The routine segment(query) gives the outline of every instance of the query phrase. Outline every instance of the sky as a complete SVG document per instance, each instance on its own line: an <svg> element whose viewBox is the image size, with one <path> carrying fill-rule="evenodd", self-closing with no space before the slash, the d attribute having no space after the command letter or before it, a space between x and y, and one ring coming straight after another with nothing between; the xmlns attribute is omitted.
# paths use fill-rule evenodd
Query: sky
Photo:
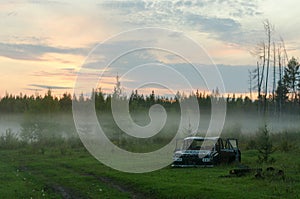
<svg viewBox="0 0 300 199"><path fill-rule="evenodd" d="M50 88L55 95L59 96L66 92L72 92L78 75L84 73L81 68L90 64L88 69L93 69L120 49L130 49L146 44L141 42L154 35L148 35L143 31L134 38L122 36L123 32L151 27L168 29L179 33L197 43L203 50L211 60L197 63L208 70L216 64L224 83L226 93L249 93L248 76L248 71L255 68L257 59L250 53L260 41L265 40L263 22L266 18L274 25L275 30L272 36L276 42L283 37L289 57L293 56L298 58L300 54L300 41L299 37L300 27L300 19L298 10L300 2L296 0L255 0L251 1L237 0L204 0L200 1L190 0L154 0L150 1L122 0L113 1L97 0L80 1L76 0L18 0L1 0L0 9L0 68L0 96L10 93L43 94ZM153 89L162 96L167 90L154 85L150 86L141 85L141 79L157 75L161 70L159 66L150 71L142 71L134 75L123 76L135 66L155 61L155 64L161 63L175 69L177 73L181 73L194 88L205 89L205 83L197 87L197 83L193 83L193 69L183 60L173 58L171 53L160 53L146 50L142 53L132 53L119 60L119 65L101 72L102 68L85 73L94 76L103 75L101 81L96 84L103 90L108 93L112 92L115 84L117 75L121 76L121 82L126 93L135 88L148 92ZM153 43L166 43L169 38L156 34L157 39ZM100 43L104 53L93 54L93 50ZM173 75L166 74L163 78L171 84ZM173 89L185 90L184 85L176 84ZM181 48L188 53L190 47L183 44ZM96 55L97 62L91 62L91 55ZM196 57L198 52L189 52L192 57ZM213 75L205 78L214 79ZM190 62L197 62L193 58ZM171 43L169 48L173 48Z"/></svg>

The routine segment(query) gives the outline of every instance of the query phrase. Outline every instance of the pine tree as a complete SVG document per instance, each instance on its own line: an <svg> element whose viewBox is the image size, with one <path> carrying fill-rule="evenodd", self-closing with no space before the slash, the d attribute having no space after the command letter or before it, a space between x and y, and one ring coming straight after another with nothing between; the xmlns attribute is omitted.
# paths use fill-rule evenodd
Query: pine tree
<svg viewBox="0 0 300 199"><path fill-rule="evenodd" d="M275 161L274 158L271 157L271 154L274 153L275 149L274 149L272 141L270 137L270 133L267 127L267 125L266 124L263 128L259 129L259 130L256 136L257 136L257 149L259 153L258 158L258 162L261 163L271 163Z"/></svg>
<svg viewBox="0 0 300 199"><path fill-rule="evenodd" d="M291 92L291 100L294 102L298 101L297 100L297 87L299 83L299 75L300 73L299 68L299 64L297 60L293 57L292 57L284 71L284 75L283 80L286 84L287 89L290 94Z"/></svg>

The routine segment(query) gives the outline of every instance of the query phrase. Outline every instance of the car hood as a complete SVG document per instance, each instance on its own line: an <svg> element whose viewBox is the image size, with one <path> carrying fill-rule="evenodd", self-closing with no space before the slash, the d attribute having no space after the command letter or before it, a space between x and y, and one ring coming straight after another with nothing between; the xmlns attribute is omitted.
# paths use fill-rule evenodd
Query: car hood
<svg viewBox="0 0 300 199"><path fill-rule="evenodd" d="M182 151L178 151L174 153L177 155L194 155L192 154L199 155L207 155L211 153L211 151L209 150L184 150Z"/></svg>

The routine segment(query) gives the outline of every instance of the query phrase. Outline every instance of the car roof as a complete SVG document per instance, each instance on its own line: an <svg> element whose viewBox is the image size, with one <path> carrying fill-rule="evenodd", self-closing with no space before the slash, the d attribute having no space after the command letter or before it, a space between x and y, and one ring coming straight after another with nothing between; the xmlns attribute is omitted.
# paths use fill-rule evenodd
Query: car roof
<svg viewBox="0 0 300 199"><path fill-rule="evenodd" d="M216 140L220 138L221 137L197 137L193 136L195 137L188 137L183 140Z"/></svg>

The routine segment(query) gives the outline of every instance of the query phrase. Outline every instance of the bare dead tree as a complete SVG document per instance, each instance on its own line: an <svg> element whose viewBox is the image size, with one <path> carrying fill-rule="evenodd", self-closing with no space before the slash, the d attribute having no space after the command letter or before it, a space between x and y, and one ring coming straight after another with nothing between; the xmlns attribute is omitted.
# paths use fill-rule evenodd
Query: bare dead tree
<svg viewBox="0 0 300 199"><path fill-rule="evenodd" d="M286 96L284 96L286 91L283 80L284 79L284 75L283 71L289 61L287 52L284 41L280 36L280 41L277 45L274 41L273 35L275 31L274 25L271 24L269 20L265 20L263 23L265 35L265 39L261 42L257 44L254 51L250 52L253 55L257 57L257 68L251 71L251 82L248 82L252 85L251 88L253 92L253 80L257 80L255 81L256 86L258 98L258 111L264 115L266 115L268 108L268 101L272 95L272 100L274 107L274 113L279 113L281 116L282 107L286 100L285 101Z"/></svg>
<svg viewBox="0 0 300 199"><path fill-rule="evenodd" d="M255 73L254 78L258 79L257 80L257 84L258 94L258 98L261 99L261 90L260 77L260 73L259 62L257 62L256 75Z"/></svg>
<svg viewBox="0 0 300 199"><path fill-rule="evenodd" d="M281 57L282 51L282 47L280 43L279 46L277 49L277 53L278 67L279 80L281 83L283 71L282 70L282 55Z"/></svg>
<svg viewBox="0 0 300 199"><path fill-rule="evenodd" d="M274 41L273 43L273 80L272 95L272 99L274 104L275 104L274 101L275 103L275 98L276 82L276 46ZM276 104L275 107L276 109Z"/></svg>
<svg viewBox="0 0 300 199"><path fill-rule="evenodd" d="M263 89L264 77L266 61L266 46L265 42L260 42L262 43L258 43L252 51L250 51L251 54L258 59L257 63L257 67L252 72L252 79L256 81L256 85L255 87L257 90L258 107L258 111L260 114L263 101Z"/></svg>
<svg viewBox="0 0 300 199"><path fill-rule="evenodd" d="M282 37L280 35L280 38L284 52L285 56L285 60L287 64L289 61L289 60L287 52L285 45L285 43Z"/></svg>
<svg viewBox="0 0 300 199"><path fill-rule="evenodd" d="M266 93L262 94L262 90L263 90L262 86L264 81L265 68L266 60L266 45L263 41L262 43L262 54L260 58L261 60L262 69L259 75L259 85L258 83L259 97L258 95L259 99L259 111L261 111L261 106L263 105L263 110L265 110L265 99L264 102L263 104L263 98L264 100L266 95Z"/></svg>
<svg viewBox="0 0 300 199"><path fill-rule="evenodd" d="M270 20L265 20L263 24L264 24L264 27L267 38L267 58L266 62L267 66L266 71L265 90L264 95L264 115L266 114L267 110L267 99L268 87L269 71L270 65L270 61L271 45L272 33L274 29L273 25L268 21Z"/></svg>
<svg viewBox="0 0 300 199"><path fill-rule="evenodd" d="M277 50L278 61L279 73L279 77L278 86L280 90L282 87L282 73L283 75L282 68L282 59L281 55L282 51L282 47L280 43L279 46ZM282 97L280 96L276 99L278 99L278 109L279 117L281 116L282 108Z"/></svg>
<svg viewBox="0 0 300 199"><path fill-rule="evenodd" d="M253 84L252 86L253 78L253 72L250 70L248 70L249 76L249 86L250 98L252 101L252 96Z"/></svg>

